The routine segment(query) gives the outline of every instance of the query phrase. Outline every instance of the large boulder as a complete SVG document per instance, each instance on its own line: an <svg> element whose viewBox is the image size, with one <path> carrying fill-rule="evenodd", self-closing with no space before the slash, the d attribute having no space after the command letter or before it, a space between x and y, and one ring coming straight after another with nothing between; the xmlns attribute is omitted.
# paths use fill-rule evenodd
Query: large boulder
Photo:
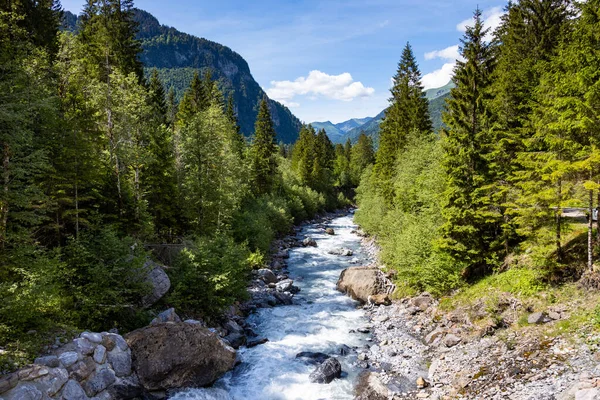
<svg viewBox="0 0 600 400"><path fill-rule="evenodd" d="M228 346L214 333L199 325L183 323L165 323L153 325L134 331L127 335L126 339L132 351L133 367L138 376L141 386L148 391L162 391L170 389L186 387L199 387L209 385L219 378L226 372L234 367L236 359L236 351Z"/></svg>
<svg viewBox="0 0 600 400"><path fill-rule="evenodd" d="M342 292L346 293L354 299L359 301L362 303L367 303L370 296L384 294L386 279L381 271L375 267L351 267L343 270L337 283L337 289Z"/></svg>
<svg viewBox="0 0 600 400"><path fill-rule="evenodd" d="M169 290L171 286L170 280L163 267L149 260L144 265L144 270L146 272L144 280L150 288L150 292L142 298L142 307L149 307L153 305L165 295Z"/></svg>

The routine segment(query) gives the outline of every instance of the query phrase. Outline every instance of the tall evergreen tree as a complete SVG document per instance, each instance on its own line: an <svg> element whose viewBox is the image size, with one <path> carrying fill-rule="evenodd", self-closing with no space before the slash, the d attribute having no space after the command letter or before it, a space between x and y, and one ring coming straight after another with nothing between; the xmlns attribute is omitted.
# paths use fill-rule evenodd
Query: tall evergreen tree
<svg viewBox="0 0 600 400"><path fill-rule="evenodd" d="M421 82L421 74L411 47L408 42L402 53L397 72L393 79L394 84L391 90L390 106L386 111L384 119L381 124L379 140L379 149L377 153L374 173L380 181L380 189L387 202L391 204L393 193L391 181L395 167L398 152L402 150L406 143L408 135L413 131L426 133L432 130L431 121L429 117L428 104Z"/></svg>
<svg viewBox="0 0 600 400"><path fill-rule="evenodd" d="M474 12L474 25L468 27L461 41L460 53L464 61L457 61L453 81L456 86L451 92L451 98L447 102L447 111L444 115L446 141L443 165L448 178L448 187L443 212L445 223L443 227L444 240L441 245L459 262L465 263L465 277L477 270L485 269L493 263L490 246L497 234L497 222L486 201L482 188L486 185L488 172L484 156L489 141L486 136L488 119L487 96L494 61L492 47L485 39L488 30L484 28L480 9Z"/></svg>
<svg viewBox="0 0 600 400"><path fill-rule="evenodd" d="M250 159L255 193L260 195L268 193L271 191L277 171L277 163L276 156L277 152L276 141L276 134L269 109L267 97L261 100L258 114L255 126L255 132L250 151Z"/></svg>
<svg viewBox="0 0 600 400"><path fill-rule="evenodd" d="M156 67L152 71L150 78L147 85L149 94L149 98L153 119L157 125L163 124L167 124L167 116L168 108L164 88L159 76Z"/></svg>
<svg viewBox="0 0 600 400"><path fill-rule="evenodd" d="M557 46L563 35L569 16L567 0L522 0L508 5L500 26L495 34L495 39L499 44L497 53L497 63L493 76L493 83L490 90L493 94L489 105L494 116L490 132L492 145L487 158L490 168L491 180L487 190L490 201L496 205L496 211L502 220L502 234L497 237L507 255L510 250L511 245L517 241L515 214L522 208L516 204L519 191L517 175L524 179L522 158L527 143L534 135L535 130L531 118L537 103L535 94L543 72L556 51Z"/></svg>
<svg viewBox="0 0 600 400"><path fill-rule="evenodd" d="M536 180L526 185L525 210L522 214L522 221L529 224L532 229L541 229L555 222L557 259L561 261L562 250L561 239L561 210L573 197L568 188L583 183L583 186L588 193L588 214L593 216L594 202L594 193L600 189L600 49L600 2L596 0L578 4L580 16L574 25L573 30L566 35L556 57L545 73L538 91L539 106L534 117L537 130L534 140L542 145L544 150L529 158L532 162L530 176ZM588 223L588 267L591 271L593 265L593 222L590 216ZM530 218L534 211L539 217L537 221Z"/></svg>

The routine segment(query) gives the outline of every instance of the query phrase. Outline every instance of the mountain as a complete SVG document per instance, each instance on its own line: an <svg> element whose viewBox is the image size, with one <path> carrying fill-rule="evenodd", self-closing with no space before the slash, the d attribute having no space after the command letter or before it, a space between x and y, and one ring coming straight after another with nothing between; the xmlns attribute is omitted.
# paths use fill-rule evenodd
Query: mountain
<svg viewBox="0 0 600 400"><path fill-rule="evenodd" d="M429 102L429 111L434 130L437 131L443 126L442 118L442 114L445 108L446 100L450 95L450 90L455 87L454 83L451 81L446 85L439 88L430 89L425 92ZM378 143L379 130L379 126L385 114L385 109L382 112L363 125L353 129L347 132L345 138L350 138L353 143L355 143L363 130L368 136L373 138L375 143Z"/></svg>
<svg viewBox="0 0 600 400"><path fill-rule="evenodd" d="M260 101L266 94L252 76L247 62L238 54L224 45L181 32L174 28L162 25L152 14L136 8L134 18L139 25L138 38L142 44L143 53L139 54L147 75L156 67L167 92L172 86L179 101L197 70L201 75L209 69L225 97L233 96L240 127L245 136L252 135ZM268 102L278 139L286 143L293 143L297 139L301 124L300 120L294 116L288 108L272 99ZM66 10L62 29L75 30L77 25L77 17Z"/></svg>
<svg viewBox="0 0 600 400"><path fill-rule="evenodd" d="M373 119L369 117L364 118L356 118L336 124L329 121L323 122L314 122L310 124L317 130L325 129L326 132L331 141L335 144L340 143L344 143L347 139L347 133L368 123Z"/></svg>
<svg viewBox="0 0 600 400"><path fill-rule="evenodd" d="M442 87L429 89L425 91L426 97L427 99L431 101L440 97L445 96L450 93L450 90L456 86L453 81L451 81Z"/></svg>

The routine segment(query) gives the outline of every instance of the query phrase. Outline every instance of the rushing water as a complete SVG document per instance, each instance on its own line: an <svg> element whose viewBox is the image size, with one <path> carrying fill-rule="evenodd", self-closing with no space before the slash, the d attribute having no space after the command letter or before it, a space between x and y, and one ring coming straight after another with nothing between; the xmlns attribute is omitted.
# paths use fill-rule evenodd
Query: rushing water
<svg viewBox="0 0 600 400"><path fill-rule="evenodd" d="M294 305L262 309L249 317L248 321L258 336L269 338L268 343L249 349L243 348L238 351L243 362L222 378L210 389L195 389L179 393L171 400L240 400L353 399L353 386L359 371L354 364L357 355L339 356L339 346L344 345L361 347L366 344L367 335L349 332L366 325L363 312L356 307L357 303L336 290L336 283L342 270L350 266L350 262L354 257L364 261L366 255L361 252L360 238L350 232L356 228L350 215L336 218L326 225L335 229L335 236L327 235L315 225L306 226L299 235L300 240L308 235L317 241L318 247L298 248L291 249L288 264L289 275L302 290L295 296ZM307 377L316 368L294 357L301 351L321 352L336 356L342 365L343 377L328 384L312 384ZM353 257L330 255L328 251L343 247L354 251Z"/></svg>

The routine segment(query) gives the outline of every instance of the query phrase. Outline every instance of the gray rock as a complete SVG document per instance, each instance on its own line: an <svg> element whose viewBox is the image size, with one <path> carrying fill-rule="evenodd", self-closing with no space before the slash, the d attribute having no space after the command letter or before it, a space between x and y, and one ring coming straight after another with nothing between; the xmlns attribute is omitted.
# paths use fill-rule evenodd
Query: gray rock
<svg viewBox="0 0 600 400"><path fill-rule="evenodd" d="M246 344L247 339L245 335L241 333L233 332L223 338L235 349L239 349L242 346Z"/></svg>
<svg viewBox="0 0 600 400"><path fill-rule="evenodd" d="M24 381L31 381L49 374L50 370L48 367L43 366L34 364L34 365L27 367L22 369L17 372L19 380Z"/></svg>
<svg viewBox="0 0 600 400"><path fill-rule="evenodd" d="M62 400L87 400L88 398L83 389L77 381L70 379L65 385L62 392Z"/></svg>
<svg viewBox="0 0 600 400"><path fill-rule="evenodd" d="M103 364L106 360L106 348L102 345L98 345L95 350L93 356L94 361L99 364Z"/></svg>
<svg viewBox="0 0 600 400"><path fill-rule="evenodd" d="M98 344L102 343L102 336L100 333L88 332L84 332L79 336L82 338L86 339L92 343Z"/></svg>
<svg viewBox="0 0 600 400"><path fill-rule="evenodd" d="M124 378L117 378L115 382L107 391L112 397L112 399L134 399L142 396L142 389L140 385L139 380L135 374L132 374L131 376Z"/></svg>
<svg viewBox="0 0 600 400"><path fill-rule="evenodd" d="M545 313L541 312L537 312L529 315L528 319L528 323L531 324L542 324L546 322L547 322L547 317Z"/></svg>
<svg viewBox="0 0 600 400"><path fill-rule="evenodd" d="M3 376L0 377L0 395L14 388L18 383L19 382L17 373L12 373L14 374L10 374Z"/></svg>
<svg viewBox="0 0 600 400"><path fill-rule="evenodd" d="M43 393L39 390L32 384L22 384L7 393L3 394L6 400L41 400L43 397Z"/></svg>
<svg viewBox="0 0 600 400"><path fill-rule="evenodd" d="M575 395L575 400L600 400L600 389L596 388L585 388L587 389L582 389L577 391Z"/></svg>
<svg viewBox="0 0 600 400"><path fill-rule="evenodd" d="M132 363L131 352L128 350L124 351L117 347L108 353L107 356L108 361L115 373L117 377L125 377L131 375L132 371Z"/></svg>
<svg viewBox="0 0 600 400"><path fill-rule="evenodd" d="M125 351L129 349L129 347L123 337L117 334L113 333L108 333L103 336L103 344L108 351L112 351L116 345L120 350Z"/></svg>
<svg viewBox="0 0 600 400"><path fill-rule="evenodd" d="M152 320L151 325L159 324L164 323L178 323L182 322L181 318L176 314L174 308L171 308L159 314L156 318Z"/></svg>
<svg viewBox="0 0 600 400"><path fill-rule="evenodd" d="M426 344L430 344L434 343L437 339L442 337L443 336L445 332L442 328L437 328L431 332L427 335L425 337L424 341Z"/></svg>
<svg viewBox="0 0 600 400"><path fill-rule="evenodd" d="M242 333L245 331L244 330L238 323L233 320L228 320L222 327L228 331L228 333Z"/></svg>
<svg viewBox="0 0 600 400"><path fill-rule="evenodd" d="M289 279L286 279L276 284L276 290L280 291L281 292L290 292L293 287L293 280Z"/></svg>
<svg viewBox="0 0 600 400"><path fill-rule="evenodd" d="M345 248L341 248L339 249L329 250L328 253L333 255L344 256L349 257L353 255L353 251L349 249Z"/></svg>
<svg viewBox="0 0 600 400"><path fill-rule="evenodd" d="M169 291L171 284L169 277L165 272L162 266L158 265L149 259L144 265L143 269L147 272L144 280L151 289L150 293L143 297L142 302L142 306L146 308L152 306L159 300Z"/></svg>
<svg viewBox="0 0 600 400"><path fill-rule="evenodd" d="M86 393L90 397L92 397L99 393L103 391L113 384L116 380L115 372L109 368L105 368L97 371L89 377L89 379L85 382L83 387Z"/></svg>
<svg viewBox="0 0 600 400"><path fill-rule="evenodd" d="M70 378L75 379L78 381L83 381L93 373L96 369L96 364L91 357L87 357L82 360L76 363L69 368L68 369L70 373Z"/></svg>
<svg viewBox="0 0 600 400"><path fill-rule="evenodd" d="M333 228L326 228L325 231L326 234L331 235L335 235L335 232Z"/></svg>
<svg viewBox="0 0 600 400"><path fill-rule="evenodd" d="M53 396L57 394L63 387L69 379L69 374L66 369L62 368L53 368L49 374L38 381L46 387L47 387L46 392L49 396Z"/></svg>
<svg viewBox="0 0 600 400"><path fill-rule="evenodd" d="M419 310L424 311L430 306L431 306L434 300L433 299L429 293L424 292L420 295L416 297L411 299L411 301L410 301L413 306L418 308Z"/></svg>
<svg viewBox="0 0 600 400"><path fill-rule="evenodd" d="M561 315L557 312L553 311L549 311L548 313L548 317L553 320L559 320L561 319Z"/></svg>
<svg viewBox="0 0 600 400"><path fill-rule="evenodd" d="M307 237L302 241L302 245L305 247L317 247L317 243L316 242L313 238L309 237Z"/></svg>
<svg viewBox="0 0 600 400"><path fill-rule="evenodd" d="M328 384L336 378L340 378L342 371L341 365L337 359L333 358L329 358L316 368L309 376L309 380L313 383L317 383Z"/></svg>
<svg viewBox="0 0 600 400"><path fill-rule="evenodd" d="M76 363L79 359L79 357L78 353L74 352L66 352L64 353L63 353L58 357L63 366L67 368L71 366Z"/></svg>
<svg viewBox="0 0 600 400"><path fill-rule="evenodd" d="M267 284L272 283L277 283L277 278L275 274L269 269L263 268L264 269L259 269L257 272L258 276Z"/></svg>
<svg viewBox="0 0 600 400"><path fill-rule="evenodd" d="M446 346L447 347L453 347L460 343L462 339L457 336L452 334L449 334L444 337L443 342Z"/></svg>
<svg viewBox="0 0 600 400"><path fill-rule="evenodd" d="M54 368L58 367L60 364L60 362L57 356L53 355L48 355L50 356L46 356L40 357L35 359L34 363L36 364Z"/></svg>
<svg viewBox="0 0 600 400"><path fill-rule="evenodd" d="M94 352L96 345L85 338L78 338L74 340L78 352L83 355L90 355Z"/></svg>
<svg viewBox="0 0 600 400"><path fill-rule="evenodd" d="M274 293L274 297L276 298L277 303L279 303L285 305L292 305L293 303L292 296L290 293L286 292L278 292L278 291Z"/></svg>
<svg viewBox="0 0 600 400"><path fill-rule="evenodd" d="M201 326L206 327L206 325L203 321L191 319L187 319L189 320L185 320L184 322L192 325L197 325Z"/></svg>

